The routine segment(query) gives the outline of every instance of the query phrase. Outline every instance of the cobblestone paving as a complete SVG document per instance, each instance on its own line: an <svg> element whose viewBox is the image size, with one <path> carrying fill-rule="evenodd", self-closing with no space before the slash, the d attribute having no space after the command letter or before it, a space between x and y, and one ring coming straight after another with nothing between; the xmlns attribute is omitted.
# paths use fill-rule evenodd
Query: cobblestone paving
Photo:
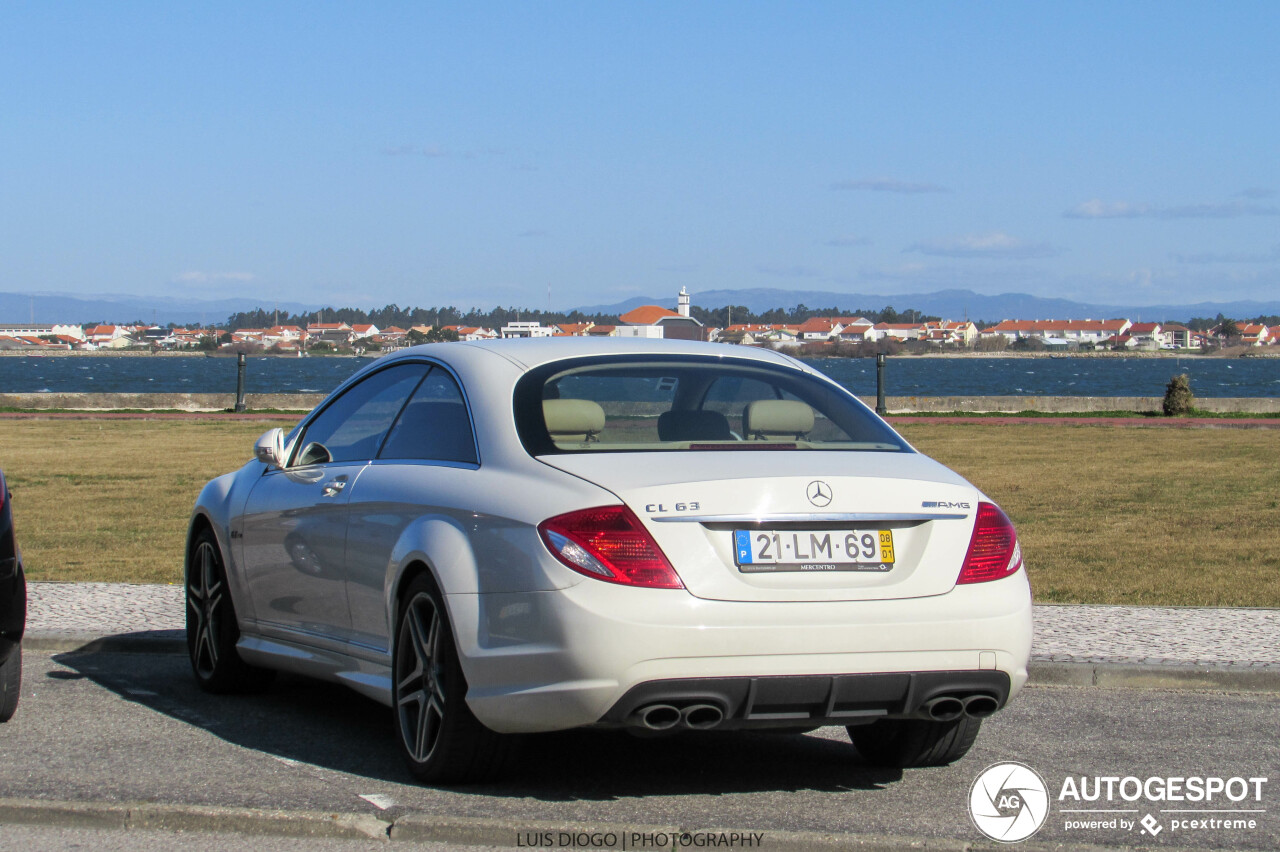
<svg viewBox="0 0 1280 852"><path fill-rule="evenodd" d="M1033 660L1051 662L1106 663L1280 669L1280 609L1238 609L1052 605L1036 605ZM150 631L176 631L184 628L183 592L181 586L90 583L30 583L29 592L28 632L46 635L88 635L101 636Z"/></svg>

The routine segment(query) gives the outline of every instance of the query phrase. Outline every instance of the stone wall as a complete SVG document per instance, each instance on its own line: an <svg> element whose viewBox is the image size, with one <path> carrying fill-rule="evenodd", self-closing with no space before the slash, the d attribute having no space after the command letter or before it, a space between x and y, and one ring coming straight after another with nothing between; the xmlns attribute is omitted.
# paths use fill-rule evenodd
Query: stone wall
<svg viewBox="0 0 1280 852"><path fill-rule="evenodd" d="M173 410L199 412L231 410L236 402L234 393L212 394L178 393L21 393L17 394L0 394L0 408L92 410ZM323 394L251 394L246 394L246 406L250 410L308 411L325 398Z"/></svg>
<svg viewBox="0 0 1280 852"><path fill-rule="evenodd" d="M888 396L885 402L890 413L974 413L1032 411L1069 414L1105 411L1149 412L1161 410L1162 397L1060 397L1040 396L918 397ZM25 393L21 394L0 394L0 408L48 410L58 409L81 410L175 410L196 412L231 410L235 401L234 394L128 393L86 394L51 393ZM1199 409L1212 412L1261 414L1280 413L1280 398L1213 398L1197 397L1194 405ZM309 411L325 397L321 394L246 394L248 410ZM874 407L875 397L862 397L864 402Z"/></svg>
<svg viewBox="0 0 1280 852"><path fill-rule="evenodd" d="M890 413L1019 412L1024 411L1070 414L1109 411L1140 412L1162 411L1163 397L1080 397L1068 396L904 397L886 396L886 407ZM1194 404L1197 409L1217 413L1238 413L1261 414L1280 413L1280 398L1216 398L1196 397ZM876 397L860 397L864 402L874 408Z"/></svg>

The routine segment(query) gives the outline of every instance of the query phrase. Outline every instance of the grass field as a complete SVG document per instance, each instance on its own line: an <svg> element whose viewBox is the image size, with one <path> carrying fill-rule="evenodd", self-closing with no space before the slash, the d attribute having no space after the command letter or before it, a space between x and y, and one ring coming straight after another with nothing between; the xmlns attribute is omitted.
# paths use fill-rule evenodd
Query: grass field
<svg viewBox="0 0 1280 852"><path fill-rule="evenodd" d="M1280 606L1280 472L1275 431L1267 430L1203 429L1132 429L1066 425L939 424L923 421L899 426L913 444L962 473L1000 503L1018 526L1037 601L1137 604ZM294 422L126 421L6 421L0 459L12 490L19 537L30 579L179 582L186 523L198 489L211 477L237 468L250 457L254 439L269 426Z"/></svg>

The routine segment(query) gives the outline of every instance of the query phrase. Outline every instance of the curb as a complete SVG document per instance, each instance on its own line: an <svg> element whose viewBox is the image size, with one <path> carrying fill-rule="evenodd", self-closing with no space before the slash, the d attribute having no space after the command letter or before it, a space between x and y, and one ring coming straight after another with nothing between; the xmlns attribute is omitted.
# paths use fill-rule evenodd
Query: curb
<svg viewBox="0 0 1280 852"><path fill-rule="evenodd" d="M368 814L270 810L191 805L127 804L104 802L64 802L18 799L0 799L0 824L50 825L76 828L105 829L226 832L301 837L362 838L387 838L391 823Z"/></svg>
<svg viewBox="0 0 1280 852"><path fill-rule="evenodd" d="M1280 667L1239 667L1192 665L1150 665L1115 663L1033 662L1028 666L1029 682L1036 685L1052 685L1109 688L1194 690L1259 693L1280 693Z"/></svg>
<svg viewBox="0 0 1280 852"><path fill-rule="evenodd" d="M1147 665L1117 662L1057 662L1033 660L1028 666L1029 684L1037 686L1064 686L1110 688L1188 690L1260 693L1280 693L1280 665L1261 667L1200 665L1190 663L1179 665ZM96 634L44 631L29 632L23 639L23 647L28 650L58 653L132 653L187 654L185 633L180 630L158 630L105 636Z"/></svg>
<svg viewBox="0 0 1280 852"><path fill-rule="evenodd" d="M187 648L184 630L147 631L110 635L87 632L55 631L27 631L22 640L22 647L27 650L61 653L134 653L187 654Z"/></svg>
<svg viewBox="0 0 1280 852"><path fill-rule="evenodd" d="M907 849L965 852L1005 848L1004 844L952 838L844 834L840 833L659 826L638 824L520 821L408 813L392 821L369 814L255 809L191 805L131 804L105 802L68 802L0 798L0 824L40 825L91 829L193 831L279 836L348 839L388 839L394 842L422 843L426 842L504 848L531 845L520 841L527 835L540 833L586 835L587 844L548 845L544 848L603 849L622 852L621 839L635 834L676 836L681 842L644 847L656 852L678 852L682 849L697 849L696 835L738 835L741 841L729 848L754 848L767 852L838 852L845 849L861 852L890 852ZM1018 846L1031 852L1114 852L1135 847L1031 841ZM749 835L760 839L752 845L744 841Z"/></svg>

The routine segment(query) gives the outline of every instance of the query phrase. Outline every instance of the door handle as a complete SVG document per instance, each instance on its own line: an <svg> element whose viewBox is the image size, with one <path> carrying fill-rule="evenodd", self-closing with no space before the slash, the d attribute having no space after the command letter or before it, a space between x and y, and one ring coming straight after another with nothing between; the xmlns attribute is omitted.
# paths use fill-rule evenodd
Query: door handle
<svg viewBox="0 0 1280 852"><path fill-rule="evenodd" d="M322 495L329 497L337 496L345 487L347 481L340 479L337 479L326 482L322 488Z"/></svg>

